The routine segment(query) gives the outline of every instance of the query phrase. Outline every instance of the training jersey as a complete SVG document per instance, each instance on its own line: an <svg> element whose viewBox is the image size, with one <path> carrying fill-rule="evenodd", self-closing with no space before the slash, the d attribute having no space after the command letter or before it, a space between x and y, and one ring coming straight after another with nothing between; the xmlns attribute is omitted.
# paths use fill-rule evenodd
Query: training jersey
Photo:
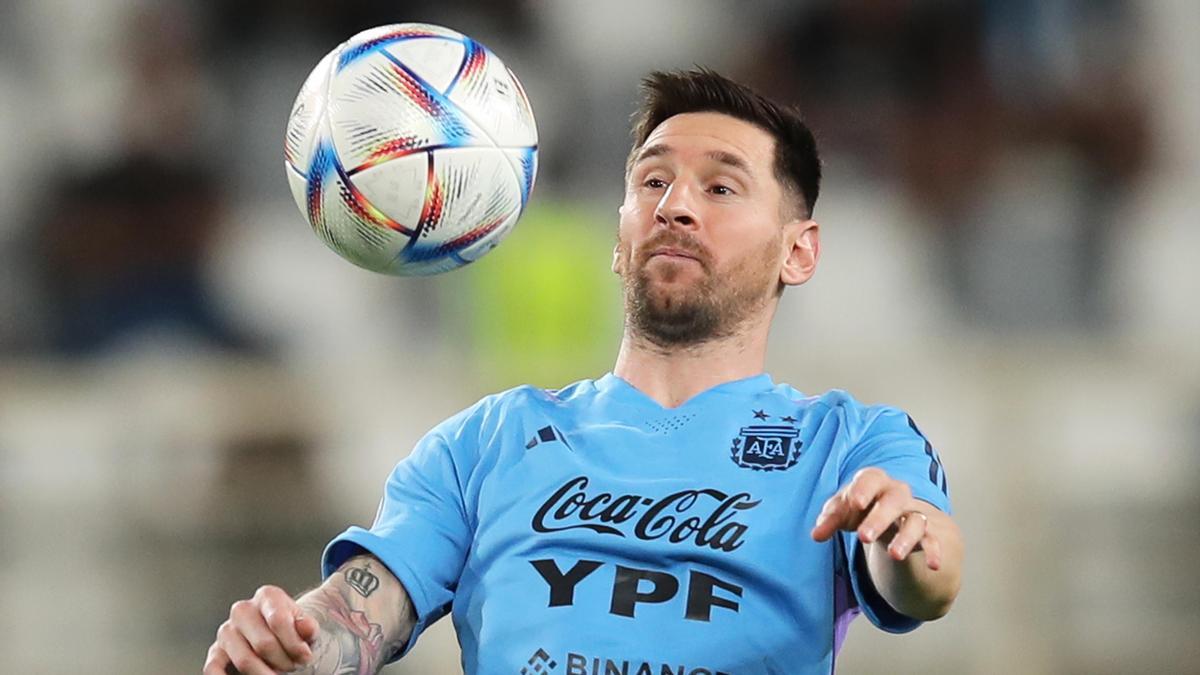
<svg viewBox="0 0 1200 675"><path fill-rule="evenodd" d="M892 609L871 585L863 549L851 531L819 544L809 535L825 501L864 467L878 467L910 485L914 496L949 512L946 481L938 455L907 414L892 407L863 405L841 390L810 397L763 374L714 386L674 408L665 408L618 376L610 374L553 391L524 386L486 398L431 430L390 475L372 528L352 527L327 545L322 564L326 577L351 556L370 551L397 576L410 596L418 620L405 652L427 626L451 612L467 675L747 675L829 673L850 620L860 612L885 631L904 632L920 623Z"/></svg>

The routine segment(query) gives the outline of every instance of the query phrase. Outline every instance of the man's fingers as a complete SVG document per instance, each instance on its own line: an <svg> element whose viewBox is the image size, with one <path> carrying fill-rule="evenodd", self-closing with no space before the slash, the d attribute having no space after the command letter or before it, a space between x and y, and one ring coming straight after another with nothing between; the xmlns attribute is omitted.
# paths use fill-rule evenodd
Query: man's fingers
<svg viewBox="0 0 1200 675"><path fill-rule="evenodd" d="M925 535L922 539L920 545L925 554L926 564L929 569L936 571L940 569L942 557L942 549L940 541L933 533L926 531Z"/></svg>
<svg viewBox="0 0 1200 675"><path fill-rule="evenodd" d="M302 610L296 601L282 589L276 586L268 585L259 588L256 592L254 598L260 608L261 614L267 626L289 659L295 662L292 667L308 662L312 656L312 651L308 641L297 632L296 619L302 615ZM252 645L258 646L252 639Z"/></svg>
<svg viewBox="0 0 1200 675"><path fill-rule="evenodd" d="M263 602L262 615L271 632L290 660L294 661L297 666L305 662L312 657L311 647L305 639L301 637L297 630L297 616L301 614L300 608L289 599L285 606L280 606L274 600L267 600ZM294 666L283 670L293 670Z"/></svg>
<svg viewBox="0 0 1200 675"><path fill-rule="evenodd" d="M940 541L933 532L929 531L927 518L914 511L906 518L888 548L888 552L891 558L898 561L904 560L915 551L923 551L925 559L926 566L935 571L940 569L942 552Z"/></svg>
<svg viewBox="0 0 1200 675"><path fill-rule="evenodd" d="M914 551L922 541L926 534L927 524L927 518L918 512L910 512L903 518L903 522L899 525L898 530L888 547L888 552L891 558L898 561L906 559L908 555Z"/></svg>
<svg viewBox="0 0 1200 675"><path fill-rule="evenodd" d="M291 658L275 634L263 622L253 626L241 628L244 637L259 658L273 669L280 671L287 672L295 669L299 664Z"/></svg>
<svg viewBox="0 0 1200 675"><path fill-rule="evenodd" d="M231 623L227 621L218 631L218 642L228 656L234 667L243 675L277 675L277 672L265 663L258 657L249 643Z"/></svg>
<svg viewBox="0 0 1200 675"><path fill-rule="evenodd" d="M817 541L825 541L831 538L837 530L854 530L858 528L864 516L876 498L877 494L888 481L887 476L880 469L869 468L858 471L851 482L826 502L811 535Z"/></svg>
<svg viewBox="0 0 1200 675"><path fill-rule="evenodd" d="M209 648L207 658L202 673L205 675L226 675L227 671L227 666L232 665L229 656L215 643Z"/></svg>
<svg viewBox="0 0 1200 675"><path fill-rule="evenodd" d="M262 607L258 602L242 600L234 604L230 613L230 623L250 646L259 658L274 669L286 672L295 669L298 664L290 657L264 616Z"/></svg>
<svg viewBox="0 0 1200 675"><path fill-rule="evenodd" d="M294 624L300 638L310 645L315 641L320 631L319 624L315 618L306 614L302 613L295 618Z"/></svg>
<svg viewBox="0 0 1200 675"><path fill-rule="evenodd" d="M851 531L859 528L865 516L869 513L880 494L891 481L881 469L869 468L857 472L851 482L827 501L811 534L816 541L827 541L837 529Z"/></svg>
<svg viewBox="0 0 1200 675"><path fill-rule="evenodd" d="M880 468L869 468L858 471L846 489L846 499L855 511L865 513L891 480Z"/></svg>
<svg viewBox="0 0 1200 675"><path fill-rule="evenodd" d="M884 487L882 493L878 495L869 511L862 519L857 529L860 541L864 543L871 543L881 536L886 530L892 526L911 504L911 489L905 484L898 481L893 481Z"/></svg>
<svg viewBox="0 0 1200 675"><path fill-rule="evenodd" d="M843 529L851 507L844 498L844 492L839 492L827 501L817 519L811 534L814 540L821 542L826 541L832 537L837 530Z"/></svg>

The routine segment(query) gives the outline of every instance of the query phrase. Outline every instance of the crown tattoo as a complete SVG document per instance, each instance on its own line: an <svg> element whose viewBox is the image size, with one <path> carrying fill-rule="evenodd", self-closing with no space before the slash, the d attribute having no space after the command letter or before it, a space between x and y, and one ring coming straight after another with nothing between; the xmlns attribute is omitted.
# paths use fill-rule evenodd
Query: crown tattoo
<svg viewBox="0 0 1200 675"><path fill-rule="evenodd" d="M345 572L345 576L347 583L363 597L367 597L379 587L379 579L366 568L353 568Z"/></svg>

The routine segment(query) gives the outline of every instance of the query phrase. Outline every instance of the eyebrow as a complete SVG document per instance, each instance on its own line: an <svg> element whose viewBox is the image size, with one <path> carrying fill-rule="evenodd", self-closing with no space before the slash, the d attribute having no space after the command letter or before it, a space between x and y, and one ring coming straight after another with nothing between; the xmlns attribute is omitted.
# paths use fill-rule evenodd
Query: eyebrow
<svg viewBox="0 0 1200 675"><path fill-rule="evenodd" d="M742 157L726 151L714 150L704 153L706 157L741 171L753 177L754 174L749 165ZM669 145L658 143L643 148L638 154L633 164L658 156L665 156L675 152Z"/></svg>

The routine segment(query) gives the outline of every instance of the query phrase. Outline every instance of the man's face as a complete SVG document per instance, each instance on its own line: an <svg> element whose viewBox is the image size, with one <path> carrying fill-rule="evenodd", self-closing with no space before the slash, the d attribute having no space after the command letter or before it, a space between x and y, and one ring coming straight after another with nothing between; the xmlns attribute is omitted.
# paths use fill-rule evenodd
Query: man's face
<svg viewBox="0 0 1200 675"><path fill-rule="evenodd" d="M812 262L815 266L815 223L801 219L785 224L785 191L774 175L774 140L768 132L750 123L720 113L704 112L675 115L656 127L633 158L627 181L612 269L623 279L627 319L635 330L660 346L689 345L734 335L742 325L768 311L782 283L803 283L812 270L796 281L794 270L781 272L795 255L798 234L811 224Z"/></svg>

